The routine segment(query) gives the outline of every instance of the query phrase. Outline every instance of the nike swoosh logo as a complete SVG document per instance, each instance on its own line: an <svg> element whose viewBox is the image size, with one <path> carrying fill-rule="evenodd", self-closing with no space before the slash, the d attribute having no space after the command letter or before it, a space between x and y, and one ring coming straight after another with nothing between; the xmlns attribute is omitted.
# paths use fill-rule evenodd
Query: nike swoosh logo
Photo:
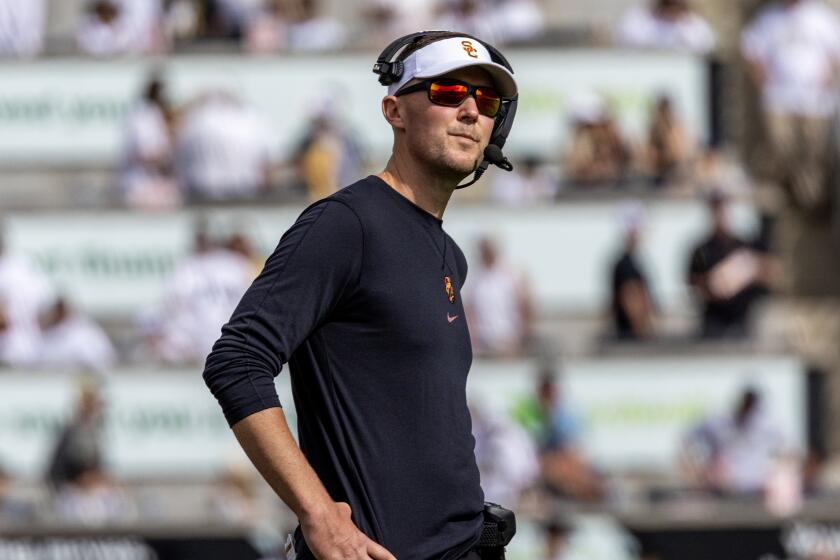
<svg viewBox="0 0 840 560"><path fill-rule="evenodd" d="M447 318L449 323L451 323L456 320L459 316L458 315L454 316L451 316L451 315L447 313Z"/></svg>

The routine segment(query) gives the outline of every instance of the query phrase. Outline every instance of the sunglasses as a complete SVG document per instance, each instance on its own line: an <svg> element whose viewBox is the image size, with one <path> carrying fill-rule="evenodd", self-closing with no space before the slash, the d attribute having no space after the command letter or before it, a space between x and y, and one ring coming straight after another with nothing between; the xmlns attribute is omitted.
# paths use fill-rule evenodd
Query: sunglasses
<svg viewBox="0 0 840 560"><path fill-rule="evenodd" d="M502 99L499 93L492 86L476 86L454 79L431 79L403 88L393 95L400 96L421 91L427 91L429 100L436 105L451 107L457 107L471 95L475 100L479 113L492 118L497 115L501 107Z"/></svg>

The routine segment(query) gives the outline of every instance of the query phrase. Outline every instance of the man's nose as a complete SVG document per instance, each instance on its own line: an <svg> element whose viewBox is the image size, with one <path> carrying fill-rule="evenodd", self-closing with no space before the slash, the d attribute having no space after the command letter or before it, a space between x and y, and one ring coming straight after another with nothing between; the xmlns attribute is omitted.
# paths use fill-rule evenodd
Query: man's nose
<svg viewBox="0 0 840 560"><path fill-rule="evenodd" d="M476 101L473 96L468 96L466 100L460 105L458 117L460 121L467 122L475 122L478 120L479 114L477 107Z"/></svg>

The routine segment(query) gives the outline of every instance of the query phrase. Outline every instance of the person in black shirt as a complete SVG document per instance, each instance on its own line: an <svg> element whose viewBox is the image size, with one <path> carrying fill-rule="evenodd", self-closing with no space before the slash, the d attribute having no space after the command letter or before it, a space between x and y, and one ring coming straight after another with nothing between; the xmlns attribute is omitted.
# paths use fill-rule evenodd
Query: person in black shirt
<svg viewBox="0 0 840 560"><path fill-rule="evenodd" d="M620 340L641 340L653 336L654 307L650 295L648 281L636 257L636 251L639 241L641 225L641 209L627 208L624 216L625 242L624 250L614 265L612 273L612 298L611 307L616 337Z"/></svg>
<svg viewBox="0 0 840 560"><path fill-rule="evenodd" d="M517 94L512 72L493 61L481 42L455 34L438 34L413 44L410 52L403 51L405 69L401 80L391 85L381 109L394 134L393 154L382 172L355 183L306 209L283 237L238 306L207 359L203 375L244 450L276 492L297 515L300 523L289 545L290 559L451 560L474 557L482 526L483 501L466 398L466 378L473 357L460 293L468 272L463 252L442 228L442 214L458 182L477 169L495 126L493 95L510 98ZM298 420L299 449L290 435L273 383L284 362L288 362Z"/></svg>
<svg viewBox="0 0 840 560"><path fill-rule="evenodd" d="M713 224L711 234L693 250L690 261L688 279L703 305L701 334L703 338L736 338L748 335L748 316L754 303L768 292L768 288L777 274L775 263L762 246L746 242L733 234L728 227L726 217L726 196L716 191L708 200Z"/></svg>

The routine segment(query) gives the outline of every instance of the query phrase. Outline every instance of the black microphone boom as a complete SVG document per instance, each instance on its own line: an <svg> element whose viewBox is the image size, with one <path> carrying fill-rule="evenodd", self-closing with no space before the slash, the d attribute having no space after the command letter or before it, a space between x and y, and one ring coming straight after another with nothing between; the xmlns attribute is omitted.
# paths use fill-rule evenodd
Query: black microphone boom
<svg viewBox="0 0 840 560"><path fill-rule="evenodd" d="M505 156L500 148L494 144L488 144L484 151L484 159L490 163L498 166L506 171L513 171L513 166Z"/></svg>
<svg viewBox="0 0 840 560"><path fill-rule="evenodd" d="M513 166L503 154L501 149L496 144L488 144L484 151L483 160L475 172L473 179L467 183L457 186L456 189L468 187L478 181L491 163L507 171L513 171Z"/></svg>

